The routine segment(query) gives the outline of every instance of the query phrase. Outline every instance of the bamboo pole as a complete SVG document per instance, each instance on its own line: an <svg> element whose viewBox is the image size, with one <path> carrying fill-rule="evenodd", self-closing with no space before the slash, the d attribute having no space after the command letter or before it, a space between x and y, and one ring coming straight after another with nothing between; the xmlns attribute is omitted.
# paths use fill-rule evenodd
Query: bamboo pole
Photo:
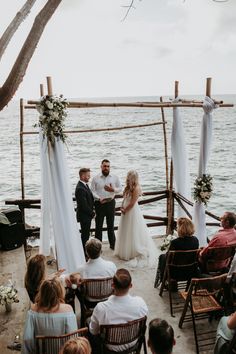
<svg viewBox="0 0 236 354"><path fill-rule="evenodd" d="M69 100L68 104L68 108L89 108L110 107L128 107L133 108L131 107L150 108L162 108L160 107L167 108L181 107L186 108L202 108L203 104L204 103L187 102L189 103L181 102L175 102L177 103L171 102L160 102L155 104L139 103L103 103L81 102L70 102ZM40 102L38 101L32 100L28 100L27 102L29 106L25 106L25 108L31 108L31 105L36 105ZM234 105L232 104L226 103L228 104L221 103L223 104L219 104L219 107L234 107Z"/></svg>
<svg viewBox="0 0 236 354"><path fill-rule="evenodd" d="M167 140L166 128L165 119L164 111L163 107L161 107L161 111L163 126L164 144L165 161L166 175L166 188L168 191L169 183L169 179L168 162L168 157ZM161 96L160 98L160 102L164 101L163 100Z"/></svg>
<svg viewBox="0 0 236 354"><path fill-rule="evenodd" d="M171 157L170 170L170 182L169 195L168 202L169 206L168 211L168 221L167 234L173 234L174 228L173 230L174 211L174 206L173 187L173 173L174 175L173 166L173 161ZM179 81L175 81L174 95L176 99L177 98L179 94Z"/></svg>
<svg viewBox="0 0 236 354"><path fill-rule="evenodd" d="M164 142L164 147L165 161L166 179L166 188L168 191L169 187L169 178L168 161L168 156L167 141L166 126L167 125L163 124L163 128ZM168 221L168 216L169 202L169 198L167 198L166 201L166 211L167 219ZM164 113L164 109L162 106L161 109L162 120L164 123L165 119ZM166 227L166 234L168 234L168 227ZM163 100L161 96L160 98L160 102L163 102Z"/></svg>
<svg viewBox="0 0 236 354"><path fill-rule="evenodd" d="M185 212L192 221L192 216L184 205L180 199L180 197L179 199L175 193L174 196L174 197L176 201L177 201L179 205Z"/></svg>
<svg viewBox="0 0 236 354"><path fill-rule="evenodd" d="M206 81L206 96L211 97L211 88L212 78L207 78Z"/></svg>
<svg viewBox="0 0 236 354"><path fill-rule="evenodd" d="M150 126L166 124L166 122L152 122L154 123L149 123L138 125L120 126L122 127L106 128L91 129L79 130L71 130L65 131L63 132L67 134L80 133L88 133L97 132L110 131L114 131L128 129L135 128L146 127ZM38 132L34 131L26 131L21 133L24 135L28 135L32 134L33 135L38 134Z"/></svg>
<svg viewBox="0 0 236 354"><path fill-rule="evenodd" d="M40 97L44 96L44 88L43 84L40 84Z"/></svg>
<svg viewBox="0 0 236 354"><path fill-rule="evenodd" d="M49 76L46 77L47 83L48 96L49 94L50 96L53 95L52 84L52 78Z"/></svg>
<svg viewBox="0 0 236 354"><path fill-rule="evenodd" d="M175 194L177 195L179 199L183 200L183 201L191 206L195 205L194 204L194 203L190 201L180 194L178 193ZM220 217L219 217L212 213L206 210L205 212L206 214L207 215L219 221L220 221Z"/></svg>
<svg viewBox="0 0 236 354"><path fill-rule="evenodd" d="M25 199L25 195L24 178L24 141L22 131L23 133L24 127L24 101L21 97L20 102L20 167L21 185L21 196L23 200ZM23 222L25 223L25 215L24 208L20 208Z"/></svg>

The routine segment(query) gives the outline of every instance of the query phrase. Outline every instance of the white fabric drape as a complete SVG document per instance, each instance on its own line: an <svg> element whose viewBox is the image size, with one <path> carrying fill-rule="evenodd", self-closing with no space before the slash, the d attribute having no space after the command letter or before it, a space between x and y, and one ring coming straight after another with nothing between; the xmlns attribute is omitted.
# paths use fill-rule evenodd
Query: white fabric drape
<svg viewBox="0 0 236 354"><path fill-rule="evenodd" d="M212 99L206 96L203 105L204 112L201 127L200 151L198 173L198 177L203 177L203 174L206 174L207 168L207 164L209 160L211 144L212 144L212 113L213 109L217 108L217 107ZM194 207L193 219L195 224L196 234L199 240L199 246L203 247L207 245L206 229L206 224L205 207L204 203L199 202L195 202Z"/></svg>
<svg viewBox="0 0 236 354"><path fill-rule="evenodd" d="M174 175L175 188L176 192L180 194L189 200L191 199L190 177L188 163L188 156L187 151L184 134L184 130L181 116L178 107L173 108L173 118L171 140L171 152L173 165ZM178 204L177 215L179 217L187 217L185 212ZM189 210L189 205L183 202L187 210Z"/></svg>
<svg viewBox="0 0 236 354"><path fill-rule="evenodd" d="M50 255L50 243L53 248L55 243L56 256L59 268L65 268L67 272L72 272L77 270L79 266L85 263L85 259L80 235L76 219L72 198L72 192L69 180L69 175L65 156L64 145L60 139L56 139L54 147L48 146L46 137L44 140L41 131L40 134L41 175L42 194L41 205L41 217L40 240L40 252L45 255Z"/></svg>

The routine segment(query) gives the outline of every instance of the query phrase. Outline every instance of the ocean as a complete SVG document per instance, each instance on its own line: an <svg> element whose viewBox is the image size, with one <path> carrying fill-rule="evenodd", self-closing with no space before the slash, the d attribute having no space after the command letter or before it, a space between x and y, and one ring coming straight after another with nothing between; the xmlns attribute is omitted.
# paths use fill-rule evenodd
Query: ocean
<svg viewBox="0 0 236 354"><path fill-rule="evenodd" d="M99 172L101 160L105 158L109 159L111 163L111 171L119 176L124 186L126 173L132 168L138 171L143 191L165 190L165 167L163 134L162 125L153 126L108 132L102 132L75 134L70 134L65 147L73 194L78 178L78 172L81 167L90 167L92 177ZM214 111L213 126L213 143L207 172L213 176L214 192L207 209L219 216L226 210L235 212L236 188L236 171L235 164L236 142L236 107L231 108L220 108ZM20 156L19 133L20 116L19 101L13 101L0 114L0 169L1 173L0 196L0 208L5 207L5 199L21 199L20 180ZM69 109L66 125L66 129L81 129L113 127L136 124L143 124L161 120L161 109L145 108L126 108ZM202 108L181 108L186 135L192 186L197 175L200 139L200 128L203 112ZM25 161L25 198L40 198L40 167L38 135L24 135ZM90 101L113 102L159 101L159 97L122 97L114 98L89 99ZM145 214L165 216L166 200L142 206L142 210ZM25 130L30 131L34 130L33 125L37 123L38 115L36 110L25 110ZM26 222L31 225L40 226L40 210L26 210ZM165 117L167 124L168 155L170 160L170 140L172 121L172 109L165 109ZM227 103L236 103L236 95L213 96ZM186 97L185 98L203 99L203 96ZM163 231L152 230L152 233L163 233ZM213 232L214 228L210 228L209 233Z"/></svg>

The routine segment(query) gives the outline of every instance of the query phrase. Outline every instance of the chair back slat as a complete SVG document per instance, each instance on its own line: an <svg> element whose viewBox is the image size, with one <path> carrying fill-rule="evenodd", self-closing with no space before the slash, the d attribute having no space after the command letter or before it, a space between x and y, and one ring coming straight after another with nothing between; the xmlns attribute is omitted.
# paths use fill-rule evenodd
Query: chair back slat
<svg viewBox="0 0 236 354"><path fill-rule="evenodd" d="M72 338L76 338L82 336L88 337L88 328L82 328L78 330L67 334L65 334L58 336L36 336L36 354L52 354L59 353L60 350L66 341Z"/></svg>
<svg viewBox="0 0 236 354"><path fill-rule="evenodd" d="M186 281L197 275L198 267L198 257L200 250L198 249L194 249L196 250L178 251L170 251L168 252L166 268L167 268L167 278L169 279L173 278L179 281Z"/></svg>
<svg viewBox="0 0 236 354"><path fill-rule="evenodd" d="M227 269L230 265L234 256L235 252L236 245L227 245L229 246L221 247L209 247L207 251L207 257L205 263L206 270L207 272L220 271L223 267L223 269L227 267Z"/></svg>
<svg viewBox="0 0 236 354"><path fill-rule="evenodd" d="M83 282L83 288L84 296L90 298L90 300L93 299L99 300L100 299L105 299L109 297L113 292L112 283L114 278L110 277L109 278L89 279L84 279Z"/></svg>
<svg viewBox="0 0 236 354"><path fill-rule="evenodd" d="M221 275L213 277L203 278L192 278L190 286L194 295L201 296L205 296L214 295L218 293L219 291L223 291L224 285L227 277L227 273Z"/></svg>
<svg viewBox="0 0 236 354"><path fill-rule="evenodd" d="M122 345L131 343L140 338L144 338L142 337L145 336L146 326L146 316L143 318L126 323L122 324L106 325L101 325L100 328L100 332L106 346L107 345Z"/></svg>

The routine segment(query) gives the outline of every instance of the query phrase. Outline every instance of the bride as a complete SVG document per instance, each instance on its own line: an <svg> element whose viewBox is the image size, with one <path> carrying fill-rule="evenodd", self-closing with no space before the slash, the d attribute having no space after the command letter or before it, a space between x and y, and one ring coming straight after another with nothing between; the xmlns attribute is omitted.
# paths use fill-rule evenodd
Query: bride
<svg viewBox="0 0 236 354"><path fill-rule="evenodd" d="M122 203L121 212L122 213L118 229L117 237L114 254L123 260L129 261L127 260L135 259L139 265L144 263L149 266L154 265L157 259L158 254L157 249L148 229L138 204L138 197L142 194L140 184L139 186L138 174L136 171L132 170L128 172L126 179L126 185L123 194L124 198Z"/></svg>

